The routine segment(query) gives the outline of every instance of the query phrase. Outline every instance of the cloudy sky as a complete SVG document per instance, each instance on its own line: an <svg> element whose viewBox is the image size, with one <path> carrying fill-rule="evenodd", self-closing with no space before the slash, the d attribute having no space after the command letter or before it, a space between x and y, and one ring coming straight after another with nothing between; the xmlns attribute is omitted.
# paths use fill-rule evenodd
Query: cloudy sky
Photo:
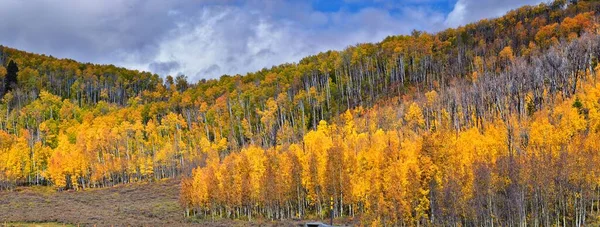
<svg viewBox="0 0 600 227"><path fill-rule="evenodd" d="M0 44L28 51L88 62L110 64L157 73L163 76L185 74L192 82L204 78L216 78L224 74L242 74L286 62L296 62L305 56L332 49L337 50L362 42L377 42L389 35L410 33L414 29L432 32L485 18L500 16L509 10L527 4L539 4L541 0L245 0L60 0L0 0Z"/></svg>

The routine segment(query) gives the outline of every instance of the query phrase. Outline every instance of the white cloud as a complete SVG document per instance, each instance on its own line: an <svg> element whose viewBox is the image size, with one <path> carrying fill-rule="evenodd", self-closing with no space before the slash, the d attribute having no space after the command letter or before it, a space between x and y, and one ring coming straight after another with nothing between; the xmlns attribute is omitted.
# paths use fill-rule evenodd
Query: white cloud
<svg viewBox="0 0 600 227"><path fill-rule="evenodd" d="M526 5L537 5L545 0L458 0L455 4L453 10L448 15L444 24L448 27L456 27L480 20L486 18L492 18L501 16L510 10Z"/></svg>
<svg viewBox="0 0 600 227"><path fill-rule="evenodd" d="M194 81L203 78L214 78L224 74L233 75L256 71L263 68L288 62L297 62L303 57L332 49L340 50L350 45L363 42L377 42L390 35L409 33L413 28L431 30L441 27L444 19L442 14L423 8L406 9L402 17L391 16L385 9L367 8L355 13L343 12L324 13L315 11L307 7L279 3L278 10L285 11L296 7L295 14L287 17L278 17L267 14L253 6L215 6L203 7L197 15L179 24L159 42L157 54L147 68L156 72L173 75L184 74Z"/></svg>
<svg viewBox="0 0 600 227"><path fill-rule="evenodd" d="M178 24L177 28L171 30L159 44L157 53L152 62L178 62L177 66L163 72L174 75L182 73L195 80L203 78L213 78L225 74L243 73L256 70L277 63L296 60L297 56L301 54L305 46L299 41L301 37L294 37L292 27L284 23L277 23L261 16L257 13L252 13L236 7L215 6L203 8L198 15L188 21Z"/></svg>

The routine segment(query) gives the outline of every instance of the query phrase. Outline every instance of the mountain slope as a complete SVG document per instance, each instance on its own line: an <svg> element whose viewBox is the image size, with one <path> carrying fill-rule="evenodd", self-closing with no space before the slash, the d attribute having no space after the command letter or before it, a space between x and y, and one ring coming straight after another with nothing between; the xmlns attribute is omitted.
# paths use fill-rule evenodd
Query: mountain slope
<svg viewBox="0 0 600 227"><path fill-rule="evenodd" d="M547 222L581 224L595 207L591 189L572 185L593 185L594 172L580 179L577 171L556 177L557 186L548 191L563 193L542 198L544 206L533 213L530 197L539 195L524 189L536 188L520 175L533 176L530 164L545 161L557 168L565 168L560 162L591 165L596 160L594 155L574 153L578 144L593 152L592 142L596 131L594 98L585 91L595 91L595 73L599 53L596 12L600 5L599 1L556 2L510 11L506 16L432 34L416 32L410 35L389 37L377 44L360 44L341 51L331 51L308 57L295 64L285 64L245 75L223 76L219 79L190 83L182 76L163 80L156 75L109 66L86 64L27 53L6 47L0 48L0 62L7 66L13 60L19 68L17 83L3 86L0 113L0 183L3 188L35 184L81 189L187 175L193 177L183 182L183 205L199 216L249 218L257 215L271 218L322 217L327 214L328 199L334 199L335 216L362 215L366 223L449 224L462 222L477 225L530 222L533 215ZM547 141L544 132L566 132ZM548 160L514 154L539 154L548 155ZM533 139L534 128L539 128L541 140ZM519 208L509 204L523 196ZM577 162L584 155L592 155L584 162ZM473 185L468 182L489 182L485 185ZM473 142L475 147L456 148ZM475 212L488 209L486 214Z"/></svg>

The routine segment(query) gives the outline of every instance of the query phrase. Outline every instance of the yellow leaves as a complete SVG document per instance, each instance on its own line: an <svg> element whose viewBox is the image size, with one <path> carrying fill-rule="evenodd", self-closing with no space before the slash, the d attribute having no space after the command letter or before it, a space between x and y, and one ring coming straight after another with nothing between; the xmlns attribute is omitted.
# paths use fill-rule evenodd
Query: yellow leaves
<svg viewBox="0 0 600 227"><path fill-rule="evenodd" d="M0 159L3 163L4 169L4 173L9 181L13 181L25 179L31 172L31 164L30 149L25 138L21 137L17 137L8 150L6 147L3 153L4 153ZM0 152L2 152L2 148L0 146Z"/></svg>
<svg viewBox="0 0 600 227"><path fill-rule="evenodd" d="M211 194L210 186L214 184L216 180L214 175L214 171L212 167L205 168L198 168L194 169L193 174L193 180L192 184L193 190L192 189L193 195L191 203L197 205L207 207L209 206Z"/></svg>
<svg viewBox="0 0 600 227"><path fill-rule="evenodd" d="M69 142L65 134L60 134L59 139L58 146L53 152L49 160L48 171L49 177L54 183L58 187L65 187L67 184L66 180L66 176L68 172L72 172L73 168L72 165L67 165L69 153L72 151L72 146Z"/></svg>
<svg viewBox="0 0 600 227"><path fill-rule="evenodd" d="M386 225L401 220L409 225L430 217L431 208L439 208L440 202L457 201L453 207L457 215L468 216L475 212L470 204L482 194L505 190L511 185L528 179L532 172L519 172L515 176L507 176L506 169L516 165L522 166L541 152L558 151L562 149L568 153L586 154L600 147L596 141L600 136L597 130L586 131L588 124L600 127L599 103L600 89L585 88L577 94L583 105L572 106L576 98L564 100L557 98L550 108L539 110L531 116L519 116L510 113L506 119L488 119L475 125L460 123L460 130L454 130L453 120L474 117L468 106L457 106L450 112L440 106L440 95L434 90L427 92L423 103L410 102L404 108L404 114L398 117L399 108L376 107L370 110L347 111L339 117L339 127L320 120L315 130L306 132L301 142L279 145L276 151L250 145L241 151L221 159L218 155L207 159L207 166L194 171L194 204L207 211L217 207L226 209L247 208L249 203L257 210L270 207L274 204L301 204L304 214L319 214L331 196L348 207L358 208L365 219L378 225ZM600 182L594 172L568 179L579 182ZM215 150L220 142L211 142L207 137L200 141L200 150ZM425 126L425 117L438 120L435 131L420 130ZM568 168L575 169L587 161L584 157L569 164ZM263 111L276 110L275 106L267 103ZM527 93L527 99L530 103L534 93ZM507 157L514 158L515 163L507 163ZM512 55L504 53L506 59Z"/></svg>
<svg viewBox="0 0 600 227"><path fill-rule="evenodd" d="M45 90L41 90L39 95L39 99L41 102L47 104L44 106L51 107L54 105L58 105L57 106L61 105L61 98L52 94Z"/></svg>
<svg viewBox="0 0 600 227"><path fill-rule="evenodd" d="M568 100L556 106L552 112L550 113L543 111L536 114L530 128L530 144L535 148L543 149L547 151L557 152L565 145L571 142L574 136L587 128L587 120L578 111L578 109L569 104L574 100Z"/></svg>
<svg viewBox="0 0 600 227"><path fill-rule="evenodd" d="M56 187L64 187L70 184L77 184L77 178L87 174L88 162L81 150L76 145L71 143L65 134L59 135L58 146L52 153L49 159L48 170L49 178L54 182Z"/></svg>
<svg viewBox="0 0 600 227"><path fill-rule="evenodd" d="M344 127L345 136L354 136L356 133L356 131L353 114L352 113L350 110L348 110L342 115L342 119L344 120Z"/></svg>
<svg viewBox="0 0 600 227"><path fill-rule="evenodd" d="M202 101L199 108L200 112L205 113L208 111L209 107L209 106L206 102Z"/></svg>
<svg viewBox="0 0 600 227"><path fill-rule="evenodd" d="M408 165L415 165L418 163L418 159L421 149L422 149L421 144L421 140L405 139L402 143L401 148L402 146L402 149L400 153L400 160Z"/></svg>
<svg viewBox="0 0 600 227"><path fill-rule="evenodd" d="M537 119L531 124L530 133L530 146L538 147L551 146L547 148L558 146L557 139L555 135L555 127L551 124L547 118L540 118L542 119Z"/></svg>
<svg viewBox="0 0 600 227"><path fill-rule="evenodd" d="M277 103L273 98L269 98L266 103L265 109L261 111L262 110L257 110L257 112L261 117L261 121L264 125L269 126L272 124L275 118L275 112L276 112L278 108Z"/></svg>
<svg viewBox="0 0 600 227"><path fill-rule="evenodd" d="M304 142L306 153L308 160L311 164L310 166L306 166L304 174L305 178L314 177L316 171L318 185L325 185L327 178L327 172L328 152L333 146L333 141L330 135L330 128L325 121L320 121L316 131L312 131L307 133L304 137Z"/></svg>
<svg viewBox="0 0 600 227"><path fill-rule="evenodd" d="M434 90L432 90L426 93L425 94L427 101L427 103L430 107L434 105L434 104L437 100L438 99L438 95L436 91Z"/></svg>
<svg viewBox="0 0 600 227"><path fill-rule="evenodd" d="M382 153L384 148L388 147L387 146L388 141L389 141L386 134L383 130L379 129L372 135L371 139L371 143L370 146L373 152L369 152L375 154L377 154Z"/></svg>
<svg viewBox="0 0 600 227"><path fill-rule="evenodd" d="M2 130L0 130L0 149L5 149L9 148L12 142L12 136L4 131Z"/></svg>
<svg viewBox="0 0 600 227"><path fill-rule="evenodd" d="M495 163L497 158L508 154L506 140L499 138L508 138L507 130L504 124L500 121L497 121L493 124L488 125L484 132L484 139L487 149L487 151L484 157L487 159L483 160L491 163Z"/></svg>
<svg viewBox="0 0 600 227"><path fill-rule="evenodd" d="M587 82L581 90L582 92L577 97L581 99L582 107L588 110L587 116L589 119L589 126L590 130L595 131L600 130L600 103L597 101L600 100L600 83L592 84L587 84ZM596 70L600 70L600 67L597 67ZM593 80L591 77L589 80Z"/></svg>
<svg viewBox="0 0 600 227"><path fill-rule="evenodd" d="M241 154L246 156L248 160L250 167L250 172L251 192L251 196L255 201L259 201L261 197L263 176L264 176L266 169L265 163L267 159L266 160L265 152L261 147L251 146L242 150Z"/></svg>
<svg viewBox="0 0 600 227"><path fill-rule="evenodd" d="M418 104L417 104L413 102L409 107L404 117L405 120L411 128L422 128L425 126L425 122L422 111Z"/></svg>
<svg viewBox="0 0 600 227"><path fill-rule="evenodd" d="M213 145L213 149L215 149L219 151L221 151L227 149L227 147L228 143L227 138L221 138L218 142Z"/></svg>
<svg viewBox="0 0 600 227"><path fill-rule="evenodd" d="M318 127L317 125L317 131L322 133L326 136L328 136L330 131L330 128L325 120L321 120L319 123Z"/></svg>
<svg viewBox="0 0 600 227"><path fill-rule="evenodd" d="M66 120L70 120L76 117L77 111L78 113L78 108L72 103L68 100L63 100L63 103L61 109L59 110L60 118L60 119L64 121Z"/></svg>
<svg viewBox="0 0 600 227"><path fill-rule="evenodd" d="M201 152L207 155L207 163L213 163L211 164L218 163L220 160L220 152L225 150L227 147L228 142L226 138L221 139L215 143L212 142L205 137L201 137L199 141L199 146L201 150Z"/></svg>
<svg viewBox="0 0 600 227"><path fill-rule="evenodd" d="M309 153L313 153L320 154L324 153L333 146L333 142L331 137L329 135L329 127L325 121L320 121L316 131L311 131L307 133L304 137L304 141L306 149Z"/></svg>
<svg viewBox="0 0 600 227"><path fill-rule="evenodd" d="M289 152L285 152L280 154L278 158L279 158L279 167L276 182L277 180L279 188L283 196L289 197L294 196L290 193L296 185L294 183L294 177L298 174L297 170L298 166L293 166L295 165L294 160L295 159L294 154Z"/></svg>
<svg viewBox="0 0 600 227"><path fill-rule="evenodd" d="M9 150L12 143L12 137L8 134L1 130L0 131L0 180L9 180L7 174L8 176L8 169L12 167L9 166L10 162L8 160L10 156L10 154Z"/></svg>
<svg viewBox="0 0 600 227"><path fill-rule="evenodd" d="M18 75L17 75L19 83L23 85L23 84L27 86L28 88L32 88L39 84L40 78L39 72L37 70L27 67L18 72Z"/></svg>
<svg viewBox="0 0 600 227"><path fill-rule="evenodd" d="M474 72L475 77L471 78L473 79L473 82L477 81L477 74L475 73L483 73L484 67L484 62L482 57L480 56L475 56L473 64L474 64L476 70Z"/></svg>
<svg viewBox="0 0 600 227"><path fill-rule="evenodd" d="M241 126L243 130L244 136L248 138L252 138L254 136L252 130L251 126L247 119L245 118L244 118L241 123Z"/></svg>
<svg viewBox="0 0 600 227"><path fill-rule="evenodd" d="M161 122L161 126L165 129L171 131L177 131L187 127L183 118L178 114L171 112L165 116L162 120Z"/></svg>
<svg viewBox="0 0 600 227"><path fill-rule="evenodd" d="M140 157L138 160L139 164L138 165L140 170L140 174L143 176L148 177L152 177L152 176L154 173L154 164L152 158L148 157Z"/></svg>
<svg viewBox="0 0 600 227"><path fill-rule="evenodd" d="M4 66L0 66L0 80L4 81L5 75L6 77L7 72L6 68Z"/></svg>
<svg viewBox="0 0 600 227"><path fill-rule="evenodd" d="M580 110L570 103L572 103L580 101L576 98L575 100L572 99L564 102L560 105L555 108L553 114L553 118L559 122L559 127L566 133L565 137L572 137L576 133L580 131L585 130L587 126L587 122L583 114L578 113Z"/></svg>
<svg viewBox="0 0 600 227"><path fill-rule="evenodd" d="M511 46L505 46L499 53L499 58L504 61L513 61L514 59L514 55L513 50Z"/></svg>

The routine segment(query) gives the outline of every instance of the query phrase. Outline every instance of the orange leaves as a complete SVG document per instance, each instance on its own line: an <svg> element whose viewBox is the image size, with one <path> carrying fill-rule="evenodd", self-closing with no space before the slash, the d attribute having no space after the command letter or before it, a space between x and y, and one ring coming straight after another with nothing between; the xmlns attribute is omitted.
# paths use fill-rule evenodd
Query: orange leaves
<svg viewBox="0 0 600 227"><path fill-rule="evenodd" d="M576 38L584 31L588 32L592 32L595 26L592 20L593 20L594 12L588 12L579 14L572 18L570 17L565 18L560 25L560 30L563 36L571 39Z"/></svg>
<svg viewBox="0 0 600 227"><path fill-rule="evenodd" d="M212 204L216 202L214 198L216 197L215 195L218 191L218 183L217 179L215 175L215 169L211 166L204 168L198 168L193 171L193 178L192 189L193 195L191 199L191 203L195 206L200 206L205 207L212 208Z"/></svg>
<svg viewBox="0 0 600 227"><path fill-rule="evenodd" d="M558 31L558 27L559 27L558 23L553 23L555 24L547 25L539 29L535 36L535 40L540 46L544 47L548 47L550 44L558 42L558 40L556 37Z"/></svg>
<svg viewBox="0 0 600 227"><path fill-rule="evenodd" d="M512 49L511 46L506 46L500 51L499 56L500 59L507 62L513 61L515 57Z"/></svg>
<svg viewBox="0 0 600 227"><path fill-rule="evenodd" d="M572 18L567 16L560 24L556 23L544 26L539 29L535 36L535 40L537 44L543 47L548 47L550 44L557 43L560 38L562 37L570 39L576 38L580 35L585 31L593 33L596 25L592 22L592 18L595 12L588 12L579 14Z"/></svg>

